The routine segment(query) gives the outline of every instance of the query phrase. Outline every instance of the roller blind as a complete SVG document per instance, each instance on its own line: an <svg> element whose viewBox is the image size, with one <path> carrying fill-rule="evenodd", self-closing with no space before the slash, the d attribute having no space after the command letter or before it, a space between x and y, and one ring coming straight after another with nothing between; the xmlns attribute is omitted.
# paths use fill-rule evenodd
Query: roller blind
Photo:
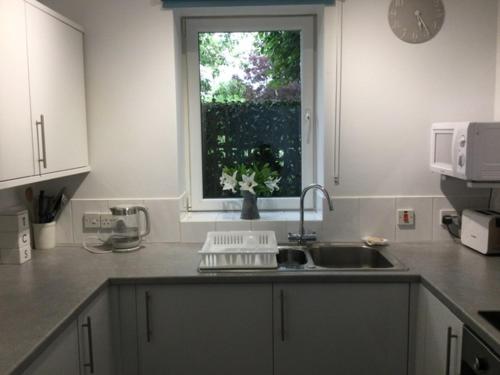
<svg viewBox="0 0 500 375"><path fill-rule="evenodd" d="M312 4L324 4L331 5L335 3L335 0L162 0L165 8L197 7L233 6L244 6L267 5L289 5Z"/></svg>

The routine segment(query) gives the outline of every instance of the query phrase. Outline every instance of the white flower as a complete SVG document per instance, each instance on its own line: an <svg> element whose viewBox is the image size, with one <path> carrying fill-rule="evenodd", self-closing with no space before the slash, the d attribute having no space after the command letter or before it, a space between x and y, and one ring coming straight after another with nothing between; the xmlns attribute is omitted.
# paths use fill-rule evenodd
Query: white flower
<svg viewBox="0 0 500 375"><path fill-rule="evenodd" d="M237 174L237 171L235 171L232 176L223 172L221 177L220 178L220 183L223 187L221 188L224 190L230 190L233 192L231 193L236 193L235 187L237 186L237 182L236 178Z"/></svg>
<svg viewBox="0 0 500 375"><path fill-rule="evenodd" d="M265 184L272 194L275 190L278 191L279 189L278 184L281 179L282 178L279 178L273 179L269 177L265 182Z"/></svg>
<svg viewBox="0 0 500 375"><path fill-rule="evenodd" d="M256 194L253 188L259 185L254 181L255 175L255 171L251 176L243 175L242 176L242 180L244 181L239 182L241 192L242 191L248 191L253 194L255 195Z"/></svg>

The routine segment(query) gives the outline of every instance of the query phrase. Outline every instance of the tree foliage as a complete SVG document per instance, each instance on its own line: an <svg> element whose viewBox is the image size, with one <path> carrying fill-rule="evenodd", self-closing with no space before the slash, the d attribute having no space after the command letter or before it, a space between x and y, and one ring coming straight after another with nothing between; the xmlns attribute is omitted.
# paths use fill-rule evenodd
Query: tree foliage
<svg viewBox="0 0 500 375"><path fill-rule="evenodd" d="M200 88L203 102L217 102L221 103L268 100L300 101L300 31L272 31L253 33L199 33L200 70ZM252 40L250 49L244 47L248 43L239 44L243 41L248 42L248 37ZM233 72L231 78L226 78L228 69Z"/></svg>
<svg viewBox="0 0 500 375"><path fill-rule="evenodd" d="M257 47L261 54L268 57L270 62L270 73L272 77L270 84L271 88L277 88L288 85L295 82L300 82L300 31L273 31L271 32L258 32Z"/></svg>
<svg viewBox="0 0 500 375"><path fill-rule="evenodd" d="M227 64L227 58L226 60L227 51L231 50L235 45L235 41L231 37L231 33L217 33L217 37L215 37L214 33L199 33L199 51L200 65L212 68L214 75L213 79L220 74L220 66Z"/></svg>
<svg viewBox="0 0 500 375"><path fill-rule="evenodd" d="M214 93L213 96L213 100L220 103L243 102L245 101L245 96L248 88L242 80L237 77L233 77L233 79L229 81L222 83Z"/></svg>

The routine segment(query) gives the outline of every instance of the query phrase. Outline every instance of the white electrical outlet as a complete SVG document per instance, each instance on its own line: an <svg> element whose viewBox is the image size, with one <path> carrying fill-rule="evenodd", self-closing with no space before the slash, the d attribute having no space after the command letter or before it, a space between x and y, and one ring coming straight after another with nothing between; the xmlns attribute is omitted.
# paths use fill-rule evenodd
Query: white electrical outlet
<svg viewBox="0 0 500 375"><path fill-rule="evenodd" d="M100 217L100 225L101 229L111 229L113 225L114 221L114 216L111 214L101 214Z"/></svg>
<svg viewBox="0 0 500 375"><path fill-rule="evenodd" d="M83 217L83 221L84 229L99 229L101 225L100 220L100 214L98 213L85 213Z"/></svg>
<svg viewBox="0 0 500 375"><path fill-rule="evenodd" d="M442 222L444 216L450 216L454 217L458 216L457 211L452 209L442 209L440 210L439 211L439 217L438 219L441 226L446 227Z"/></svg>

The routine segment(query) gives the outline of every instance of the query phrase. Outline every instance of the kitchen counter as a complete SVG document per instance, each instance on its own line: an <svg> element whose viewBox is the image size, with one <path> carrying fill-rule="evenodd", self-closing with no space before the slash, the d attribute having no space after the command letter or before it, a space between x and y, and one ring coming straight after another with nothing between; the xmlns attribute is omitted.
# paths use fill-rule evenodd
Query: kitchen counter
<svg viewBox="0 0 500 375"><path fill-rule="evenodd" d="M21 266L0 265L0 374L11 373L28 363L80 313L93 296L109 284L138 283L198 283L293 282L422 282L466 324L472 327L495 351L500 352L500 332L478 315L477 310L500 310L500 257L485 257L455 242L394 244L387 249L410 269L406 271L347 272L343 271L311 272L276 271L233 273L198 273L197 268L200 259L197 252L201 245L173 244L163 244L149 245L136 253L93 255L78 247L63 247L46 251L34 251L32 261Z"/></svg>

